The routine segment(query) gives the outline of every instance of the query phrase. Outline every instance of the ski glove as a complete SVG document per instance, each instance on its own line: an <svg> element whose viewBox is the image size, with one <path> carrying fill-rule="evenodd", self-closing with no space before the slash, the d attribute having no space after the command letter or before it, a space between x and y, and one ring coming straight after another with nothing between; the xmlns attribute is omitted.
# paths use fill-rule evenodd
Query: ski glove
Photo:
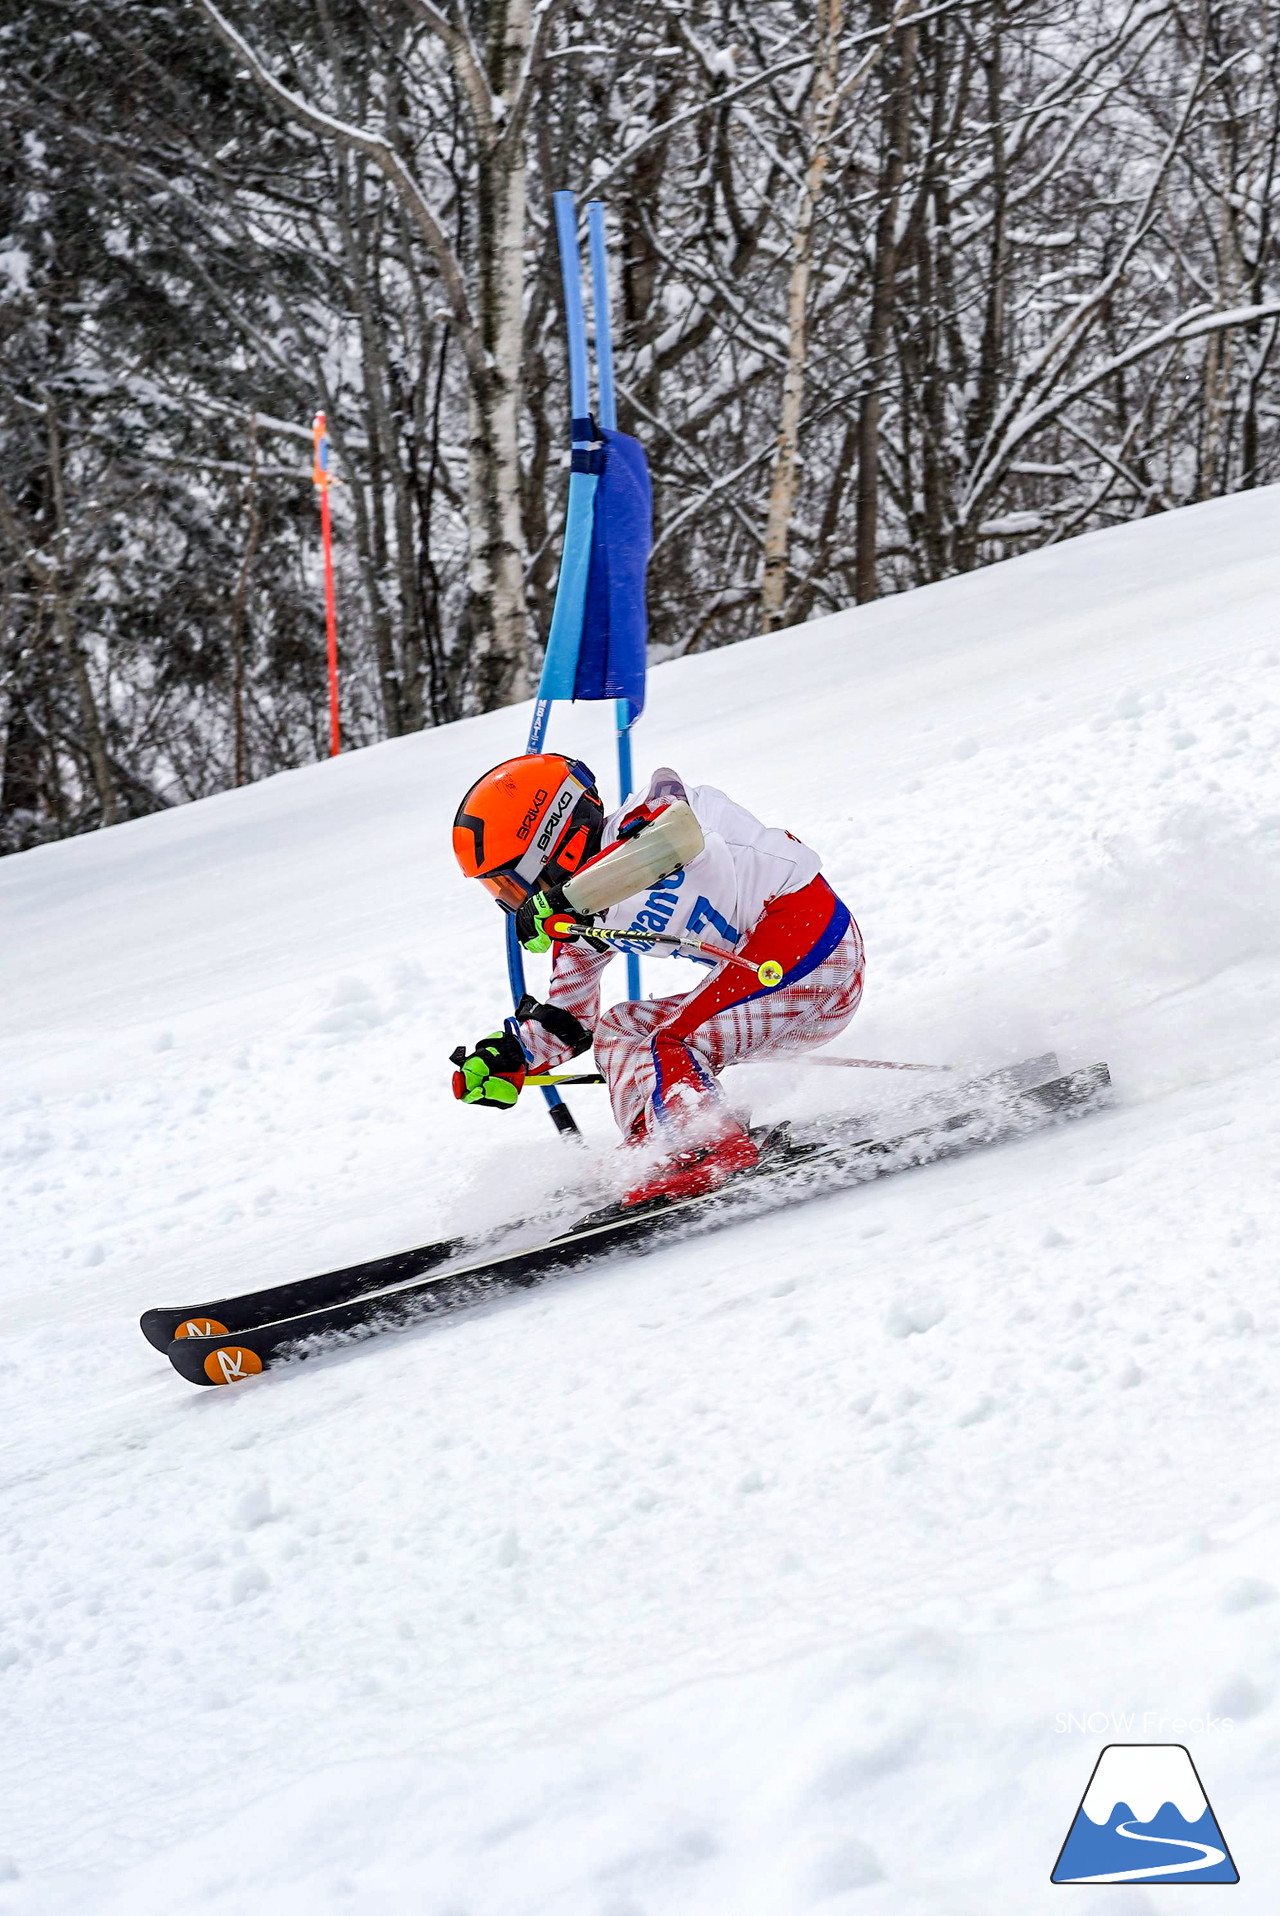
<svg viewBox="0 0 1280 1916"><path fill-rule="evenodd" d="M546 928L546 919L553 917L557 920L556 942L570 941L587 933L593 924L590 918L574 911L568 906L562 888L553 886L533 894L522 903L516 912L516 934L521 947L534 954L541 954L549 949L553 940Z"/></svg>
<svg viewBox="0 0 1280 1916"><path fill-rule="evenodd" d="M509 1109L516 1104L527 1071L527 1060L522 1046L510 1032L503 1030L491 1034L477 1043L469 1053L464 1046L458 1046L450 1056L455 1068L452 1084L455 1098L466 1103Z"/></svg>

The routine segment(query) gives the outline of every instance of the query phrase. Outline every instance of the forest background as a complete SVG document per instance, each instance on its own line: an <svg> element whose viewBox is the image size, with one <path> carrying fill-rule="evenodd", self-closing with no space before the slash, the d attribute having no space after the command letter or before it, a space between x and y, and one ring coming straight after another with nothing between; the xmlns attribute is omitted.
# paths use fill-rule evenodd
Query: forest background
<svg viewBox="0 0 1280 1916"><path fill-rule="evenodd" d="M655 659L720 645L1092 529L1280 478L1274 214L1280 139L1280 0L468 0L44 0L0 25L0 852L95 828L303 763L328 750L323 604L310 453L311 414L326 411L335 455L344 739L359 745L515 701L532 688L548 626L567 483L567 384L550 195L563 185L609 204L620 425L645 443L656 488L649 633Z"/></svg>

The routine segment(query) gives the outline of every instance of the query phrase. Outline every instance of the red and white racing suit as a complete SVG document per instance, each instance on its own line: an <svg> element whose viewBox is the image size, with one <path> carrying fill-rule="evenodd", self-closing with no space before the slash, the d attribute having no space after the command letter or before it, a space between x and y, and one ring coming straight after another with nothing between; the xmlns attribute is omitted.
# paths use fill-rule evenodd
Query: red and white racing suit
<svg viewBox="0 0 1280 1916"><path fill-rule="evenodd" d="M749 1056L760 1058L813 1049L836 1035L851 1019L861 998L864 967L863 945L856 922L822 877L819 856L788 832L765 826L713 786L685 788L673 770L661 768L640 800L634 797L607 821L602 842L606 849L636 817L652 817L675 798L686 798L704 832L704 849L680 872L608 910L600 929L623 951L627 929L686 933L759 963L771 958L785 968L781 985L763 988L739 967L715 966L704 984L680 995L622 1003L600 1012L601 973L613 956L581 942L557 945L547 1002L565 1009L593 1034L596 1059L610 1089L614 1116L625 1138L666 1134L712 1117L719 1099L716 1077L726 1065ZM571 1054L569 1048L532 1021L519 1027L534 1071L547 1070ZM641 946L646 955L671 956L670 947Z"/></svg>

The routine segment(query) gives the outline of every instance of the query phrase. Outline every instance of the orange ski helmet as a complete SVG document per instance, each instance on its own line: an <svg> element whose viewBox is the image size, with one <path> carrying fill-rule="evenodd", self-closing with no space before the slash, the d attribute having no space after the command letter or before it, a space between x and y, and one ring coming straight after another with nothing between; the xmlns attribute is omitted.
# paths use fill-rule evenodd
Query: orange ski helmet
<svg viewBox="0 0 1280 1916"><path fill-rule="evenodd" d="M463 798L453 825L453 850L463 874L478 879L507 912L513 912L534 892L550 884L562 883L599 849L605 813L590 770L581 762L556 754L529 754L500 763L476 782Z"/></svg>

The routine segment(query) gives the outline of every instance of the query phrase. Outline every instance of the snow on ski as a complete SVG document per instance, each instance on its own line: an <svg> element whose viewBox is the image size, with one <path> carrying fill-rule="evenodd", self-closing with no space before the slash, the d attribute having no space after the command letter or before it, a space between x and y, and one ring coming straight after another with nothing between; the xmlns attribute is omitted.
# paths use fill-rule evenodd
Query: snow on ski
<svg viewBox="0 0 1280 1916"><path fill-rule="evenodd" d="M159 1351L166 1352L174 1338L219 1336L343 1303L424 1276L459 1257L486 1248L490 1240L484 1235L442 1239L331 1271L197 1303L149 1308L139 1320L144 1337ZM1058 1075L1058 1057L1050 1052L984 1073L960 1077L905 1107L898 1120L920 1111L935 1119L945 1114L941 1099L970 1098L976 1091L1013 1092L1042 1084ZM846 1138L854 1131L860 1143L875 1120L842 1120L840 1130Z"/></svg>
<svg viewBox="0 0 1280 1916"><path fill-rule="evenodd" d="M173 1366L187 1381L203 1386L238 1382L279 1363L317 1354L319 1345L352 1333L366 1335L475 1302L482 1297L537 1283L557 1272L584 1267L605 1256L741 1220L770 1209L1040 1129L1057 1119L1099 1109L1107 1100L1111 1081L1107 1065L1100 1063L1004 1095L993 1107L980 1105L891 1138L822 1144L784 1139L755 1168L714 1192L622 1214L614 1207L545 1242L488 1256L463 1267L363 1292L345 1302L310 1309L236 1332L176 1335L166 1352Z"/></svg>

